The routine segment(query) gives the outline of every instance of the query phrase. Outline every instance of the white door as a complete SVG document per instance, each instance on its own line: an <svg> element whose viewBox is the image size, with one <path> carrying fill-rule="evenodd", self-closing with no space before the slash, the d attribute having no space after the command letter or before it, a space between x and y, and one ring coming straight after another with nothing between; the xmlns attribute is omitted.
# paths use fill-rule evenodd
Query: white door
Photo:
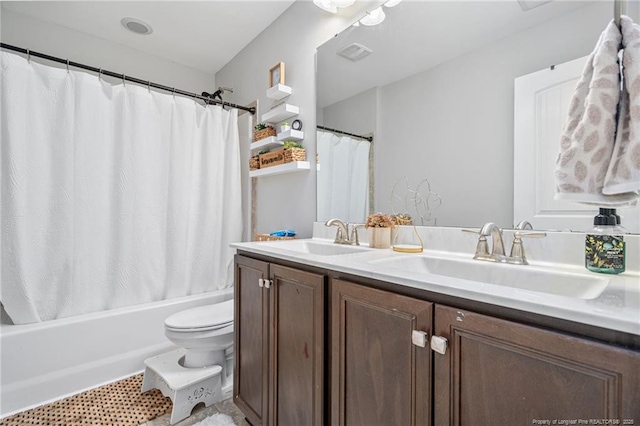
<svg viewBox="0 0 640 426"><path fill-rule="evenodd" d="M559 148L560 135L564 125L572 95L587 58L587 56L530 74L515 79L514 154L514 222L528 220L537 229L585 231L593 227L593 217L598 211L597 207L571 202L554 200L555 190L554 170ZM634 233L640 232L640 209L636 207L618 209L624 227Z"/></svg>

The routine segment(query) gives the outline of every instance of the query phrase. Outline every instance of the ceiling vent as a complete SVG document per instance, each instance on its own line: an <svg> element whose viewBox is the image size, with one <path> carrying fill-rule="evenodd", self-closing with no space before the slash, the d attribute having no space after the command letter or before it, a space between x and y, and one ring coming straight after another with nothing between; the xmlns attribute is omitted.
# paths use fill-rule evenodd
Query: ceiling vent
<svg viewBox="0 0 640 426"><path fill-rule="evenodd" d="M518 2L523 11L527 11L543 5L551 1L552 0L518 0Z"/></svg>
<svg viewBox="0 0 640 426"><path fill-rule="evenodd" d="M337 51L337 54L346 58L352 61L358 61L364 58L372 53L372 50L365 46L361 44L354 42L344 47Z"/></svg>

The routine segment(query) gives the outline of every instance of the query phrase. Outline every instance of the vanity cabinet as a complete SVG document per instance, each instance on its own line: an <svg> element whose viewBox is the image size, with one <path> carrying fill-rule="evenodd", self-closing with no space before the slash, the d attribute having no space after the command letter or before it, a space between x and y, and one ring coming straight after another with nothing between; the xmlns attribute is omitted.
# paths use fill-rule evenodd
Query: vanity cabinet
<svg viewBox="0 0 640 426"><path fill-rule="evenodd" d="M571 423L576 424L635 424L623 420L630 420L640 424L640 353L634 352L584 339L436 304L434 322L434 333L449 340L446 354L434 353L434 412L436 425L486 425L493 424L516 425L534 424L534 420L581 420L593 423ZM616 419L621 423L594 423L593 419Z"/></svg>
<svg viewBox="0 0 640 426"><path fill-rule="evenodd" d="M322 425L324 421L325 303L325 276L282 266L242 256L236 256L235 279L235 338L234 401L252 425Z"/></svg>
<svg viewBox="0 0 640 426"><path fill-rule="evenodd" d="M579 336L535 322L535 316L501 310L496 306L419 291L392 284L301 265L296 269L242 256L236 256L236 359L234 400L253 425L333 425L337 426L378 425L531 425L537 420L576 421L568 424L640 424L640 351L607 344L592 337ZM430 340L434 336L447 345L432 351ZM269 287L258 285L260 277L269 281Z"/></svg>
<svg viewBox="0 0 640 426"><path fill-rule="evenodd" d="M431 336L432 303L336 279L331 281L331 425L431 425L431 352L426 336ZM414 334L416 339L425 338L425 347L412 343Z"/></svg>

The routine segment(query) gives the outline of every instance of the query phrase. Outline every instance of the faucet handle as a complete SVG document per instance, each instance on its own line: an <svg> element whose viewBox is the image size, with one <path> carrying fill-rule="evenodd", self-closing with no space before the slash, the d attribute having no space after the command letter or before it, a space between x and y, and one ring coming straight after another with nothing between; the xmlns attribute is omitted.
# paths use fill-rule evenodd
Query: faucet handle
<svg viewBox="0 0 640 426"><path fill-rule="evenodd" d="M513 243L511 248L511 252L508 261L510 263L522 265L527 265L529 264L526 258L524 247L522 243L522 238L541 238L546 237L546 233L540 232L524 232L516 231L514 234L514 238Z"/></svg>
<svg viewBox="0 0 640 426"><path fill-rule="evenodd" d="M548 235L544 232L523 232L517 231L513 234L515 239L526 238L542 238L547 236Z"/></svg>
<svg viewBox="0 0 640 426"><path fill-rule="evenodd" d="M469 229L461 229L461 231L465 233L469 233L479 235L480 233L479 229L478 231Z"/></svg>
<svg viewBox="0 0 640 426"><path fill-rule="evenodd" d="M472 259L485 259L490 257L489 251L489 247L488 245L486 236L481 234L480 230L477 231L468 229L462 229L462 232L474 234L479 236L477 244L475 253Z"/></svg>
<svg viewBox="0 0 640 426"><path fill-rule="evenodd" d="M363 224L353 224L352 226L351 233L349 239L352 245L360 246L359 245L359 239L357 230L365 227L365 225Z"/></svg>

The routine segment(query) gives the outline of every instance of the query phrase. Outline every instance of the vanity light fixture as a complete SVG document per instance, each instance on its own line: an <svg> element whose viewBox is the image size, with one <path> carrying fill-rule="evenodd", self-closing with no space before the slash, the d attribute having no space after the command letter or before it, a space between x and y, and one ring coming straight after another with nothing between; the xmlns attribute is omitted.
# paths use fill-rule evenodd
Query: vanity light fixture
<svg viewBox="0 0 640 426"><path fill-rule="evenodd" d="M383 22L386 16L381 6L371 12L367 12L367 15L359 21L361 24L367 26L374 26L379 24Z"/></svg>
<svg viewBox="0 0 640 426"><path fill-rule="evenodd" d="M313 3L318 7L328 12L333 13L337 13L337 7L333 4L331 0L313 0Z"/></svg>
<svg viewBox="0 0 640 426"><path fill-rule="evenodd" d="M126 17L121 19L121 23L124 28L136 34L141 35L148 35L153 33L153 29L150 24L138 19L130 17Z"/></svg>
<svg viewBox="0 0 640 426"><path fill-rule="evenodd" d="M345 8L350 6L354 4L355 0L331 0L331 1L336 7L341 8Z"/></svg>
<svg viewBox="0 0 640 426"><path fill-rule="evenodd" d="M333 13L337 13L337 8L345 8L351 6L356 0L313 0L313 3L318 7L328 12Z"/></svg>
<svg viewBox="0 0 640 426"><path fill-rule="evenodd" d="M390 8L395 6L399 4L402 0L390 0L384 3L385 8L386 7Z"/></svg>

